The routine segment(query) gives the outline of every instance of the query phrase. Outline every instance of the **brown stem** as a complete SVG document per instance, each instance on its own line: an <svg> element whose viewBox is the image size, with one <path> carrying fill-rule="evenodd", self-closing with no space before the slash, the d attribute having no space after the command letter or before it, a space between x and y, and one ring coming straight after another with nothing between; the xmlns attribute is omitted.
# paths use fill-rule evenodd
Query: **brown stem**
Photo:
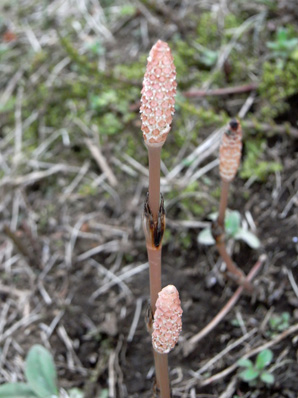
<svg viewBox="0 0 298 398"><path fill-rule="evenodd" d="M156 373L156 377L157 387L160 392L160 398L171 398L171 393L169 377L168 368L168 355L166 354L160 354L153 350Z"/></svg>
<svg viewBox="0 0 298 398"><path fill-rule="evenodd" d="M158 297L158 294L161 290L161 254L162 250L161 245L157 248L147 245L147 249L149 265L150 290L150 300L151 308L153 315L155 312L155 304Z"/></svg>
<svg viewBox="0 0 298 398"><path fill-rule="evenodd" d="M223 241L218 241L220 242L216 242L216 246L220 255L225 263L226 263L227 269L232 275L230 276L234 276L237 278L235 278L238 284L243 285L247 290L252 291L252 287L250 283L247 280L243 271L237 267L226 250L226 249L225 245Z"/></svg>
<svg viewBox="0 0 298 398"><path fill-rule="evenodd" d="M160 244L157 248L151 244L147 242L147 249L149 265L150 287L150 295L151 311L153 315L156 309L155 305L158 297L158 294L161 290L161 261L162 245ZM168 370L168 358L167 354L159 354L153 349L155 366L157 387L160 392L160 398L170 398L170 384ZM152 327L150 324L148 328L152 334Z"/></svg>
<svg viewBox="0 0 298 398"><path fill-rule="evenodd" d="M163 201L160 206L160 170L161 146L148 146L149 164L149 195L148 202L145 203L145 231L149 266L150 288L150 296L151 310L154 317L155 306L158 294L161 290L161 260L162 246L161 242L165 225L164 220L164 216ZM170 384L168 370L168 358L167 354L160 354L154 351L154 357L157 387L160 392L160 398L170 398Z"/></svg>
<svg viewBox="0 0 298 398"><path fill-rule="evenodd" d="M161 257L162 247L160 244L157 248L147 243L147 249L149 265L150 283L150 294L151 310L154 315L155 309L155 305L158 295L161 290ZM157 386L160 391L160 398L170 398L170 384L168 370L168 358L166 354L160 354L153 350L154 354L154 359L155 365Z"/></svg>
<svg viewBox="0 0 298 398"><path fill-rule="evenodd" d="M224 228L225 213L226 211L228 199L228 194L229 190L230 182L223 180L222 179L221 188L221 194L219 207L218 222L219 225Z"/></svg>
<svg viewBox="0 0 298 398"><path fill-rule="evenodd" d="M228 270L232 275L230 276L235 276L238 283L244 285L246 289L251 291L252 287L250 283L248 283L242 270L240 270L232 260L230 256L226 250L224 239L224 235L225 227L224 225L225 221L225 216L227 205L230 182L222 179L221 188L221 194L219 208L219 212L217 222L214 222L212 228L212 232L216 242L216 246L221 257L226 264Z"/></svg>
<svg viewBox="0 0 298 398"><path fill-rule="evenodd" d="M234 294L217 315L213 318L209 324L205 326L202 330L191 338L187 343L186 347L187 347L185 351L187 355L194 350L196 342L197 343L212 331L234 306L240 297L245 287L240 285ZM266 255L262 255L255 264L252 268L247 276L246 281L250 283L258 272L261 266L266 259Z"/></svg>
<svg viewBox="0 0 298 398"><path fill-rule="evenodd" d="M148 146L149 166L149 206L151 210L153 217L154 221L156 221L158 216L159 209L160 203L160 166L161 150L161 146Z"/></svg>
<svg viewBox="0 0 298 398"><path fill-rule="evenodd" d="M243 271L237 267L228 253L225 246L225 240L224 227L219 225L218 220L217 220L212 223L211 232L216 244L217 249L219 253L226 265L228 271L227 275L234 280L240 285L243 285L247 290L252 291L252 287L250 283L246 279L246 277Z"/></svg>

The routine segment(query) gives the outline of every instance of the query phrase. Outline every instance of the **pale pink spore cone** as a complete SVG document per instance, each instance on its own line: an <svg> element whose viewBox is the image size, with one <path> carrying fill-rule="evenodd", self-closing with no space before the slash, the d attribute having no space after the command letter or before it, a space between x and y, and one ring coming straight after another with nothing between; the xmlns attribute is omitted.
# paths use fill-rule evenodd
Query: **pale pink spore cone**
<svg viewBox="0 0 298 398"><path fill-rule="evenodd" d="M174 112L174 108L176 91L176 70L173 61L173 57L167 43L159 40L152 48L149 54L148 61L143 83L141 102L142 103L140 108L142 124L141 128L146 145L162 146L165 141L170 129Z"/></svg>
<svg viewBox="0 0 298 398"><path fill-rule="evenodd" d="M166 354L174 348L178 341L180 333L182 329L182 310L178 292L175 286L171 285L168 285L159 292L157 301L156 302L156 310L154 315L152 339L153 348L159 353Z"/></svg>
<svg viewBox="0 0 298 398"><path fill-rule="evenodd" d="M238 170L241 158L242 144L242 128L238 120L231 121L227 131L223 134L220 149L219 155L220 165L219 167L222 180L229 182L233 180Z"/></svg>

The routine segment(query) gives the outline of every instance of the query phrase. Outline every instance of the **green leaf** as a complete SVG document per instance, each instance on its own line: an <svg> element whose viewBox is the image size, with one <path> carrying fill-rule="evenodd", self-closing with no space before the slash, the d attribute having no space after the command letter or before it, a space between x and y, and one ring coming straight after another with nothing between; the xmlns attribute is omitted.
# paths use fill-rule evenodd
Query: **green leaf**
<svg viewBox="0 0 298 398"><path fill-rule="evenodd" d="M108 389L103 389L101 392L100 396L97 398L108 398L109 394Z"/></svg>
<svg viewBox="0 0 298 398"><path fill-rule="evenodd" d="M225 229L228 234L232 236L236 236L234 235L239 231L241 219L241 217L238 211L229 211L226 216L225 219Z"/></svg>
<svg viewBox="0 0 298 398"><path fill-rule="evenodd" d="M137 9L134 5L132 5L126 4L128 5L123 5L120 10L121 17L122 16L132 16L136 13Z"/></svg>
<svg viewBox="0 0 298 398"><path fill-rule="evenodd" d="M211 230L209 227L204 229L199 233L198 238L198 242L202 244L208 245L212 245L215 244L215 241L212 236Z"/></svg>
<svg viewBox="0 0 298 398"><path fill-rule="evenodd" d="M277 34L277 40L282 43L283 42L287 40L288 36L288 30L284 28L279 28Z"/></svg>
<svg viewBox="0 0 298 398"><path fill-rule="evenodd" d="M260 377L263 382L267 384L273 384L275 380L274 375L270 374L272 373L266 372L262 372Z"/></svg>
<svg viewBox="0 0 298 398"><path fill-rule="evenodd" d="M259 240L254 234L249 231L242 228L241 227L235 235L235 239L240 239L244 241L253 249L257 249L259 248L261 244Z"/></svg>
<svg viewBox="0 0 298 398"><path fill-rule="evenodd" d="M40 345L34 345L30 350L27 356L25 366L25 374L29 384L31 388L39 398L53 398L58 397L57 378L55 366L52 355L51 356L50 352Z"/></svg>
<svg viewBox="0 0 298 398"><path fill-rule="evenodd" d="M208 215L208 219L213 220L211 221L215 221L218 217L218 212L214 212Z"/></svg>
<svg viewBox="0 0 298 398"><path fill-rule="evenodd" d="M257 379L259 375L259 371L254 368L247 368L239 374L239 377L244 381L248 382Z"/></svg>
<svg viewBox="0 0 298 398"><path fill-rule="evenodd" d="M241 359L237 362L239 366L249 368L249 367L253 367L253 365L252 361L248 359L243 358Z"/></svg>
<svg viewBox="0 0 298 398"><path fill-rule="evenodd" d="M265 349L258 354L256 361L256 368L260 370L264 369L268 364L272 361L273 355L272 351L268 349Z"/></svg>
<svg viewBox="0 0 298 398"><path fill-rule="evenodd" d="M290 313L288 312L284 312L283 311L282 316L283 321L289 323L290 317Z"/></svg>
<svg viewBox="0 0 298 398"><path fill-rule="evenodd" d="M68 391L69 398L84 398L84 392L81 390L77 388L73 388Z"/></svg>
<svg viewBox="0 0 298 398"><path fill-rule="evenodd" d="M36 398L38 397L32 390L27 383L7 383L0 386L0 398Z"/></svg>

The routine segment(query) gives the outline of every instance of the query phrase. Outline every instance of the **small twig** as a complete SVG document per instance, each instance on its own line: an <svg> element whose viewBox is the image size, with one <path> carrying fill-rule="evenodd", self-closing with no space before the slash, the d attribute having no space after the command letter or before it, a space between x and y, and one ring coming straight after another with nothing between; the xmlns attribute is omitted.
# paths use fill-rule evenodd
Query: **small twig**
<svg viewBox="0 0 298 398"><path fill-rule="evenodd" d="M116 397L116 393L115 384L116 384L115 377L115 371L114 367L115 357L115 353L113 350L110 354L108 364L109 377L108 378L109 392L109 396L110 398L114 398Z"/></svg>
<svg viewBox="0 0 298 398"><path fill-rule="evenodd" d="M23 327L25 328L29 326L31 324L41 319L42 317L41 315L32 313L28 316L24 317L15 323L8 329L2 334L0 336L0 343L1 343L7 338L17 331L18 329Z"/></svg>
<svg viewBox="0 0 298 398"><path fill-rule="evenodd" d="M19 253L23 255L27 262L28 260L29 265L39 268L41 267L40 263L37 261L34 255L30 250L22 241L17 234L13 231L6 225L4 225L3 228L4 233L9 237L14 244Z"/></svg>
<svg viewBox="0 0 298 398"><path fill-rule="evenodd" d="M195 98L209 96L224 96L232 94L239 94L249 92L256 90L259 86L259 84L257 83L253 83L245 85L231 87L227 87L215 89L205 90L196 90L184 91L182 94L187 98Z"/></svg>
<svg viewBox="0 0 298 398"><path fill-rule="evenodd" d="M142 307L142 298L138 298L136 301L136 307L134 316L129 332L127 339L127 342L132 342L134 337L135 332L137 328L138 323L140 318Z"/></svg>
<svg viewBox="0 0 298 398"><path fill-rule="evenodd" d="M231 380L224 392L218 397L221 398L230 398L233 394L235 392L235 388L237 383L237 376L234 376Z"/></svg>
<svg viewBox="0 0 298 398"><path fill-rule="evenodd" d="M23 136L22 117L22 107L24 88L21 86L18 90L17 94L17 98L15 114L15 140L14 151L15 161L17 162L19 161L21 157L22 145Z"/></svg>
<svg viewBox="0 0 298 398"><path fill-rule="evenodd" d="M296 294L296 295L298 299L298 287L293 275L292 271L290 269L286 268L286 271L291 285L295 294Z"/></svg>
<svg viewBox="0 0 298 398"><path fill-rule="evenodd" d="M263 131L268 132L274 132L278 134L287 134L293 137L294 138L298 138L298 129L290 126L289 124L285 124L281 125L275 124L260 123L256 121L256 122L252 120L247 120L242 122L242 124L244 128L254 128L254 129Z"/></svg>
<svg viewBox="0 0 298 398"><path fill-rule="evenodd" d="M8 177L8 176L3 178L0 183L0 187L5 186L9 186L16 187L22 185L24 186L32 184L39 180L61 172L75 172L80 169L79 168L75 168L62 164L57 164L47 169L49 170L42 171L38 171L30 173L29 174L15 177Z"/></svg>
<svg viewBox="0 0 298 398"><path fill-rule="evenodd" d="M103 286L102 286L91 294L89 301L92 303L97 297L105 292L110 288L115 285L119 283L120 279L122 281L127 279L147 269L148 269L149 263L145 263L137 266L133 265L128 271L124 271L123 273L119 275L117 280L114 279Z"/></svg>
<svg viewBox="0 0 298 398"><path fill-rule="evenodd" d="M269 348L275 345L286 338L290 335L298 331L298 324L296 324L291 327L270 341L260 346L253 349L246 354L241 357L242 358L246 359L251 357L257 354L265 349ZM206 379L201 382L199 382L200 386L206 386L221 379L225 377L234 371L238 366L237 361L234 364L220 372Z"/></svg>
<svg viewBox="0 0 298 398"><path fill-rule="evenodd" d="M85 139L85 142L91 154L100 168L106 175L109 182L111 186L115 187L118 183L118 182L112 170L108 164L105 158L102 154L100 149L98 145L96 145L89 139Z"/></svg>
<svg viewBox="0 0 298 398"><path fill-rule="evenodd" d="M187 356L191 352L195 349L196 344L213 330L222 320L233 307L236 303L240 297L244 289L244 286L240 286L234 294L217 315L213 318L211 322L206 326L197 334L192 337L186 344L185 352ZM259 259L253 267L249 273L246 279L248 282L252 281L255 276L258 272L266 257L265 255L261 255Z"/></svg>
<svg viewBox="0 0 298 398"><path fill-rule="evenodd" d="M24 67L24 63L11 79L7 85L5 90L2 94L0 98L0 103L3 108L11 96L14 91L17 84L23 76L25 68Z"/></svg>
<svg viewBox="0 0 298 398"><path fill-rule="evenodd" d="M241 344L246 340L251 337L257 332L257 328L254 328L238 339L230 344L206 363L197 371L193 373L196 378L197 378L202 374L206 372L210 367L216 363L232 350L237 347Z"/></svg>

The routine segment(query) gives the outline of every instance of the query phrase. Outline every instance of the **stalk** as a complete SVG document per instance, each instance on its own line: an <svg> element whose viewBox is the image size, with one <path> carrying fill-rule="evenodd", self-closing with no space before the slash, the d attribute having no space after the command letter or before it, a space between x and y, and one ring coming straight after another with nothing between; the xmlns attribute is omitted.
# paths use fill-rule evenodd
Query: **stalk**
<svg viewBox="0 0 298 398"><path fill-rule="evenodd" d="M230 182L225 180L222 180L221 185L221 192L219 208L218 220L217 220L219 225L222 227L224 227L225 214L227 206L228 198L228 194L229 190Z"/></svg>
<svg viewBox="0 0 298 398"><path fill-rule="evenodd" d="M215 240L217 249L220 255L226 264L227 268L231 275L239 284L244 286L247 290L252 290L252 287L242 270L237 267L227 252L224 239L225 229L224 223L227 206L230 183L234 178L237 172L240 163L242 144L242 132L240 124L237 120L231 120L229 127L225 132L222 138L219 157L220 163L219 170L220 168L221 184L221 193L218 218L212 225L212 233Z"/></svg>
<svg viewBox="0 0 298 398"><path fill-rule="evenodd" d="M161 257L162 249L161 245L157 248L153 247L149 244L147 244L147 250L149 266L150 291L150 302L151 310L154 315L155 311L155 304L158 297L158 294L161 290Z"/></svg>
<svg viewBox="0 0 298 398"><path fill-rule="evenodd" d="M147 146L148 150L149 164L149 206L151 210L153 217L153 221L157 221L160 204L160 173L161 151L162 146Z"/></svg>
<svg viewBox="0 0 298 398"><path fill-rule="evenodd" d="M145 212L145 216L147 220L147 225L145 230L147 251L149 264L150 294L150 301L151 311L154 317L156 307L156 302L158 297L158 293L162 290L161 277L161 266L162 240L165 224L165 218L164 216L163 201L160 205L160 166L161 146L151 146L147 145L149 158L149 189L148 202L147 217ZM154 356L156 379L156 386L161 398L170 398L171 395L168 368L168 358L167 354L161 354L153 350ZM150 331L152 335L152 326Z"/></svg>
<svg viewBox="0 0 298 398"><path fill-rule="evenodd" d="M160 171L161 149L170 130L174 108L174 99L176 92L176 83L175 81L176 73L172 55L169 47L166 42L158 41L152 48L149 55L145 76L144 76L140 111L141 113L143 137L148 150L149 164L149 183L148 196L144 208L144 216L143 221L149 265L150 293L150 305L152 318L155 319L156 305L159 292L161 292L161 263L162 241L165 225L165 215L162 198L160 202ZM170 398L171 395L168 368L168 361L167 354L158 352L154 349L154 357L156 376L156 391L160 391L160 398ZM152 322L148 322L147 328L152 335L154 334Z"/></svg>
<svg viewBox="0 0 298 398"><path fill-rule="evenodd" d="M232 278L236 280L236 281L239 285L243 285L244 288L250 291L252 291L252 287L251 283L247 280L245 275L243 271L236 266L236 265L231 258L226 249L225 245L223 241L216 241L216 246L219 253L226 265L228 270L231 274Z"/></svg>

